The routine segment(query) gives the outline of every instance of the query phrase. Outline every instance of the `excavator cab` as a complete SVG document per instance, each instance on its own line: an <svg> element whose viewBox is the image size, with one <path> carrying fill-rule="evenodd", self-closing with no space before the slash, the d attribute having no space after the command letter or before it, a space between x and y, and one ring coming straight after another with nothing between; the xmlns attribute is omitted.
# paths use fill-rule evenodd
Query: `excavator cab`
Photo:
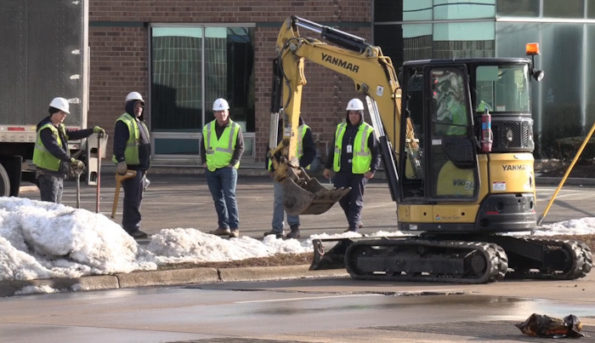
<svg viewBox="0 0 595 343"><path fill-rule="evenodd" d="M469 233L502 232L530 230L536 226L535 203L535 190L532 153L534 146L532 132L533 123L530 106L530 83L532 64L528 58L476 58L471 59L407 61L403 64L402 83L404 93L402 122L410 121L414 127L418 150L414 152L407 151L407 140L400 144L404 151L398 164L399 184L399 228L404 231L421 230L429 232ZM418 172L412 173L408 165L419 165Z"/></svg>

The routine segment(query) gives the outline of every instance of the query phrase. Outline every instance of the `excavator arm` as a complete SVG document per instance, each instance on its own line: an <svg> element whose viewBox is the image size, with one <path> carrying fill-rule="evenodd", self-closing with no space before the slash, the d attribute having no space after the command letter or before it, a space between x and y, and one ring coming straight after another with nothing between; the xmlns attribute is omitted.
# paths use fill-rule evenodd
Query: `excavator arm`
<svg viewBox="0 0 595 343"><path fill-rule="evenodd" d="M366 43L364 39L342 31L315 23L293 15L285 21L279 33L276 44L278 55L274 64L273 89L271 107L271 135L269 141L269 153L275 172L274 176L277 181L286 183L284 205L289 214L319 214L327 210L349 190L332 190L310 185L316 179L311 179L299 165L297 150L298 129L303 86L307 83L304 72L305 59L353 79L356 91L366 96L368 106L376 136L379 140L393 198L397 198L396 186L398 179L396 164L399 148L401 110L400 105L400 90L395 71L390 58L383 55L380 48ZM406 143L416 150L413 127L408 123L405 133L407 137ZM299 28L318 33L323 40L301 37ZM282 142L277 145L277 128L279 117L283 118L284 128ZM312 206L305 206L309 201L316 204L316 210L312 212Z"/></svg>

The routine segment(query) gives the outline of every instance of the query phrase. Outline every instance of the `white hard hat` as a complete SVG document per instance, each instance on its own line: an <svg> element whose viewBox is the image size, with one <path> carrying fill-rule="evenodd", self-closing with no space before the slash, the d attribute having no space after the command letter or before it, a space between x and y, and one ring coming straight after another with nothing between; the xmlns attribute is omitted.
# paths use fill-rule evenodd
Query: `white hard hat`
<svg viewBox="0 0 595 343"><path fill-rule="evenodd" d="M137 100L143 102L144 105L144 100L139 92L134 91L129 93L128 93L125 100L127 102L133 100Z"/></svg>
<svg viewBox="0 0 595 343"><path fill-rule="evenodd" d="M362 101L361 100L357 98L352 98L348 103L346 109L348 111L362 111L364 110L364 106Z"/></svg>
<svg viewBox="0 0 595 343"><path fill-rule="evenodd" d="M213 104L213 111L218 111L227 110L229 109L229 105L227 101L226 100L222 98L219 98L215 100Z"/></svg>
<svg viewBox="0 0 595 343"><path fill-rule="evenodd" d="M55 108L68 114L70 114L69 109L69 105L68 101L64 98L60 97L56 97L50 102L49 106Z"/></svg>

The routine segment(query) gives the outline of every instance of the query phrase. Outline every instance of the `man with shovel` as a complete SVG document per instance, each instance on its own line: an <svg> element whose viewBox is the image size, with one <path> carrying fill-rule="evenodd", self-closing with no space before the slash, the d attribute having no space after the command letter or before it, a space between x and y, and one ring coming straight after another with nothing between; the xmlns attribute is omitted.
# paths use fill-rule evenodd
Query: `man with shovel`
<svg viewBox="0 0 595 343"><path fill-rule="evenodd" d="M148 182L145 177L146 173L150 166L150 153L151 149L149 131L143 119L144 100L139 92L130 92L125 98L125 113L119 116L115 124L113 152L113 160L116 165L116 173L123 176L131 176L121 181L124 192L122 226L129 235L136 239L147 238L147 234L140 230L141 215L140 209L144 188L144 183Z"/></svg>
<svg viewBox="0 0 595 343"><path fill-rule="evenodd" d="M49 116L40 121L37 125L37 136L34 148L33 161L37 169L37 179L42 201L60 203L63 192L63 181L70 168L78 178L86 166L83 162L70 156L68 145L68 139L75 140L85 138L89 136L93 133L105 133L104 129L98 126L88 129L77 130L75 129L66 129L63 123L69 113L69 104L66 98L56 97L49 103Z"/></svg>

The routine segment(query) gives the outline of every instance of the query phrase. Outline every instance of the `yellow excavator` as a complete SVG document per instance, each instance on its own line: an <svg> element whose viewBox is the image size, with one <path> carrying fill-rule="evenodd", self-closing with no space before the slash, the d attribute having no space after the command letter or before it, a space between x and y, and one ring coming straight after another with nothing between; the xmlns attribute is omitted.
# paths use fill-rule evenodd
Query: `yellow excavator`
<svg viewBox="0 0 595 343"><path fill-rule="evenodd" d="M380 48L366 43L364 39L342 31L294 16L284 22L277 39L278 56L273 65L274 70L271 112L270 156L275 167L275 178L285 186L284 208L291 214L321 214L331 207L349 190L325 188L298 166L296 152L302 88L306 84L303 61L307 60L353 79L356 90L365 97L375 135L378 139L391 196L397 204L396 228L408 234L403 236L326 239L313 240L315 254L311 269L346 268L353 279L486 283L504 278L573 279L585 276L593 267L590 248L583 242L537 238L510 234L537 229L533 128L530 97L530 82L543 79L543 72L534 68L534 56L539 53L537 44L527 44L527 54L532 58L482 58L408 61L404 63L398 79L390 58L383 55ZM285 124L283 138L277 146L276 128L280 116ZM299 29L316 32L321 39L301 37Z"/></svg>

